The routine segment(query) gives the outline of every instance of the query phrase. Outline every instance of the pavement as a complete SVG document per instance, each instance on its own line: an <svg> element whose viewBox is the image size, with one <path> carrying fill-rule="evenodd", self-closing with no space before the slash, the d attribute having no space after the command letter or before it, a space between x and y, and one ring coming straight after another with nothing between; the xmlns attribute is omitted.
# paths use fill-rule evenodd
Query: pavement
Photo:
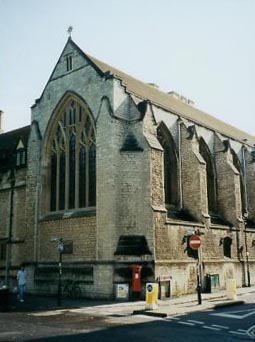
<svg viewBox="0 0 255 342"><path fill-rule="evenodd" d="M198 299L197 294L186 295L179 297L168 298L163 300L158 300L157 307L152 310L147 308L145 301L127 301L123 302L117 301L109 301L82 299L70 300L72 299L63 298L61 302L61 307L58 303L56 297L44 297L32 295L26 295L24 303L20 303L15 295L11 295L8 308L3 308L11 312L22 312L38 314L44 312L54 314L54 312L65 311L97 317L113 316L126 316L136 314L141 314L145 315L163 317L186 314L191 312L202 311L219 307L240 304L244 303L253 298L255 303L255 286L249 287L237 288L237 295L235 299L228 299L225 290L209 293L202 293L202 303L198 305Z"/></svg>

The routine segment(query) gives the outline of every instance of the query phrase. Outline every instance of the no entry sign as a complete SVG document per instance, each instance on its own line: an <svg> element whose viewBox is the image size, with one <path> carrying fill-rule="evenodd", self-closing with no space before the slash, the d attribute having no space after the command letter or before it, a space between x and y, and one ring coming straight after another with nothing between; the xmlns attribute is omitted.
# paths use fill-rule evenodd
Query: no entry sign
<svg viewBox="0 0 255 342"><path fill-rule="evenodd" d="M201 240L199 236L197 235L192 235L189 240L189 244L190 248L192 248L194 250L198 250L200 248L201 244Z"/></svg>

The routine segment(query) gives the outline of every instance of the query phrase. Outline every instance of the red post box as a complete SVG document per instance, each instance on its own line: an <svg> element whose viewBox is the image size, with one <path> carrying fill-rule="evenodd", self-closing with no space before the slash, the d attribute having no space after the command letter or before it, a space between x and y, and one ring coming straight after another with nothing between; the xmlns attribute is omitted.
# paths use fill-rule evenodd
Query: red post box
<svg viewBox="0 0 255 342"><path fill-rule="evenodd" d="M141 292L141 274L142 266L137 265L133 265L132 268L132 292Z"/></svg>

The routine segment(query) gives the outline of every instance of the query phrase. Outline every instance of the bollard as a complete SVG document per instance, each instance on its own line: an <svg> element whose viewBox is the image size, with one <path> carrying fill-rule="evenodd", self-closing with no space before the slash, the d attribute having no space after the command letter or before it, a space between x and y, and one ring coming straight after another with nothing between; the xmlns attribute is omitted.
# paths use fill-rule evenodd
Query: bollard
<svg viewBox="0 0 255 342"><path fill-rule="evenodd" d="M158 308L157 302L158 304L158 283L147 283L146 286L146 309L153 310Z"/></svg>
<svg viewBox="0 0 255 342"><path fill-rule="evenodd" d="M236 300L237 298L236 281L235 279L227 279L226 282L226 294L228 299L232 300Z"/></svg>

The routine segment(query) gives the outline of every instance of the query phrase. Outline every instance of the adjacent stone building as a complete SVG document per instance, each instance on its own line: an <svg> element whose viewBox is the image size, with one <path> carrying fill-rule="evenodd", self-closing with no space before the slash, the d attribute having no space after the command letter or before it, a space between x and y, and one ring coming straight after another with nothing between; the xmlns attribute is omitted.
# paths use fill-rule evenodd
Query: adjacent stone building
<svg viewBox="0 0 255 342"><path fill-rule="evenodd" d="M255 138L195 108L193 103L174 92L164 93L152 84L146 84L86 54L69 38L65 47L40 97L32 107L31 126L0 134L0 277L11 286L20 263L24 263L28 271L28 290L38 293L56 293L57 287L59 254L57 247L62 240L65 246L62 255L62 280L73 279L81 286L83 296L94 298L113 298L116 284L128 284L132 292L132 266L141 265L142 295L146 282L159 281L162 297L195 292L198 269L204 291L208 286L208 278L213 281L213 286L224 288L228 279L235 278L238 286L247 286L255 282ZM189 240L194 233L201 238L201 248L197 251L190 248Z"/></svg>

